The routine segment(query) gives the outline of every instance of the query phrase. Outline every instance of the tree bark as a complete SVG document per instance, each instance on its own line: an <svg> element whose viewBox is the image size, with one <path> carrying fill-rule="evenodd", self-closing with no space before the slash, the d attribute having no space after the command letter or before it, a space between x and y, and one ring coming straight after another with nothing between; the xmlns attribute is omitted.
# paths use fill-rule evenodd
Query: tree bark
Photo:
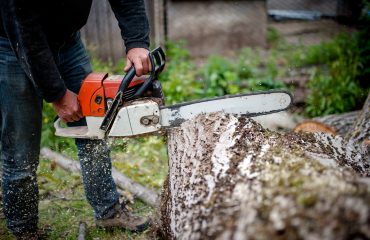
<svg viewBox="0 0 370 240"><path fill-rule="evenodd" d="M365 153L365 154L369 154L370 152L370 93L369 93L362 110L358 115L356 120L357 120L352 126L351 130L347 133L346 138L350 144L354 146L358 146L360 152L361 151ZM370 157L366 160L368 160L368 164L370 164Z"/></svg>
<svg viewBox="0 0 370 240"><path fill-rule="evenodd" d="M159 234L166 239L354 239L370 239L370 169L368 158L364 151L360 151L340 136L333 136L325 134L278 133L263 129L260 124L248 118L217 113L213 114L201 115L168 132L169 174L163 189L159 218ZM369 131L369 127L366 123L362 130Z"/></svg>
<svg viewBox="0 0 370 240"><path fill-rule="evenodd" d="M112 175L115 182L118 187L122 189L130 192L143 201L152 206L157 206L159 203L159 199L158 194L154 191L145 187L140 184L135 182L114 168L112 168ZM42 148L41 153L42 157L53 160L58 165L62 168L67 171L76 172L80 172L80 166L78 162L68 158L62 155L47 148Z"/></svg>

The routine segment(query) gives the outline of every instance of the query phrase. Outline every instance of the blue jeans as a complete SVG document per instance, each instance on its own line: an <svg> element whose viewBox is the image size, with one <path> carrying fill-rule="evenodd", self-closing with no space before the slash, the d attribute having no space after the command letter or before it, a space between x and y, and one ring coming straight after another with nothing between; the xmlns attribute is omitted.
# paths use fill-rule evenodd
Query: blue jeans
<svg viewBox="0 0 370 240"><path fill-rule="evenodd" d="M2 186L3 190L4 211L7 221L8 228L16 235L22 233L36 230L38 221L38 188L36 174L39 158L42 117L42 100L35 87L25 74L15 56L7 39L0 37L0 155L3 166ZM109 149L105 142L98 140L76 139L81 167L85 192L87 199L93 208L97 219L108 218L114 214L114 206L118 201L119 196L111 174L111 162ZM77 93L85 76L91 72L91 66L85 49L80 39L79 33L76 33L73 39L63 45L60 49L53 51L55 61L68 89ZM76 124L85 124L84 119Z"/></svg>

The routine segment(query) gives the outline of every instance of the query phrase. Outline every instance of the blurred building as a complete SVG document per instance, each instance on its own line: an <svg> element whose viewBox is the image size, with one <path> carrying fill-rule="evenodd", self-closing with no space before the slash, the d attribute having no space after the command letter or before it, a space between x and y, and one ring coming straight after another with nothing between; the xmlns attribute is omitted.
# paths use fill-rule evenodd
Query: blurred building
<svg viewBox="0 0 370 240"><path fill-rule="evenodd" d="M212 54L226 54L244 47L266 47L266 34L269 14L277 20L285 18L297 18L314 20L323 17L338 17L353 18L358 12L358 0L349 0L145 0L151 27L151 39L154 46L163 45L166 40L176 41L184 40L187 47L195 57L203 57ZM102 59L115 61L124 55L124 48L117 23L107 1L94 0L89 20L86 26L81 32L88 46ZM271 10L279 10L274 12L273 16Z"/></svg>

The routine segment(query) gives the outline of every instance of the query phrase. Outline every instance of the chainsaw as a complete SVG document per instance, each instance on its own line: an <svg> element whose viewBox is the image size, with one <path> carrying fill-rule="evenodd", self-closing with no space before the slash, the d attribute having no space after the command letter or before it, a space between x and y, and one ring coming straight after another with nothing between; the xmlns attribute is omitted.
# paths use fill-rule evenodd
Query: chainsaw
<svg viewBox="0 0 370 240"><path fill-rule="evenodd" d="M164 105L164 98L161 85L158 79L159 74L164 70L166 60L164 51L159 47L149 53L152 69L149 75L139 78L135 76L135 67L131 67L124 77L117 75L109 77L108 74L92 73L86 77L82 84L78 97L81 107L83 116L86 118L87 126L69 127L62 127L60 119L56 120L54 124L57 136L77 138L103 139L109 137L131 137L162 132L169 128L178 127L183 122L203 113L221 112L252 117L278 112L288 109L292 102L292 97L289 92L282 90L275 90L244 94L230 95L208 99L186 102L169 106Z"/></svg>

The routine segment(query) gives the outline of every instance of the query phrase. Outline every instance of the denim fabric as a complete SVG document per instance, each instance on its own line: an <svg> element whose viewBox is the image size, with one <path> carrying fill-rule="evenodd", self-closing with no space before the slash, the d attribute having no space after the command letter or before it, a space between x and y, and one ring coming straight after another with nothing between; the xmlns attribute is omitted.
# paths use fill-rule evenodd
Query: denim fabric
<svg viewBox="0 0 370 240"><path fill-rule="evenodd" d="M40 148L40 144L42 117L42 100L37 91L25 74L14 54L7 39L0 37L0 154L3 165L3 178L4 212L7 219L8 228L15 234L36 229L38 218L38 191L36 173ZM111 164L109 148L104 141L98 140L76 139L81 167L85 192L87 199L95 211L95 215L97 219L107 218L114 214L114 206L118 201L119 196L116 190L116 186L111 175ZM53 51L54 57L61 75L70 90L77 93L85 76L91 72L91 66L85 49L77 33L72 41L64 44L60 49ZM72 125L79 125L86 124L84 119Z"/></svg>

